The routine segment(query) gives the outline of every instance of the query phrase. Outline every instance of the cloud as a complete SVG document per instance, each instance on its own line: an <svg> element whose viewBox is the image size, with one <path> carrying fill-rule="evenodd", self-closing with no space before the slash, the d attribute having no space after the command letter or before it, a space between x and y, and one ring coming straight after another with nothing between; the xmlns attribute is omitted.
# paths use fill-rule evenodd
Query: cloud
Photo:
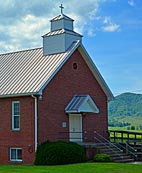
<svg viewBox="0 0 142 173"><path fill-rule="evenodd" d="M111 25L103 27L102 28L103 31L108 32L114 32L119 30L120 26L120 25L115 24L111 24Z"/></svg>
<svg viewBox="0 0 142 173"><path fill-rule="evenodd" d="M110 17L105 17L103 21L103 22L105 26L103 26L101 27L102 31L107 32L114 32L119 30L120 29L120 25L117 24L113 22L112 21Z"/></svg>
<svg viewBox="0 0 142 173"><path fill-rule="evenodd" d="M49 32L50 24L49 20L61 13L59 8L60 4L58 0L41 0L43 1L36 0L32 1L26 0L22 1L16 0L4 0L0 5L0 41L1 45L0 52L4 51L8 52L9 51L14 51L18 49L24 49L34 47L38 47L42 45L42 41L40 36L44 35L45 33ZM97 15L97 13L101 4L107 2L107 0L90 0L81 2L77 0L68 1L62 0L64 7L64 13L69 16L75 20L74 25L75 31L76 31L82 34L85 32L90 36L95 36L95 27L94 20ZM113 1L115 0L110 0Z"/></svg>
<svg viewBox="0 0 142 173"><path fill-rule="evenodd" d="M90 28L90 30L89 28L87 33L89 34L87 35L93 37L96 36L96 33L94 29Z"/></svg>
<svg viewBox="0 0 142 173"><path fill-rule="evenodd" d="M130 6L135 6L135 4L134 0L129 0L128 3Z"/></svg>
<svg viewBox="0 0 142 173"><path fill-rule="evenodd" d="M47 18L42 17L42 18L34 16L30 14L24 16L20 17L22 18L17 20L9 26L1 26L0 24L0 32L1 32L0 36L2 36L6 38L7 39L1 39L1 49L4 51L14 51L18 49L24 49L33 47L37 47L41 46L41 36L45 34L47 31L49 27L49 22L47 22Z"/></svg>

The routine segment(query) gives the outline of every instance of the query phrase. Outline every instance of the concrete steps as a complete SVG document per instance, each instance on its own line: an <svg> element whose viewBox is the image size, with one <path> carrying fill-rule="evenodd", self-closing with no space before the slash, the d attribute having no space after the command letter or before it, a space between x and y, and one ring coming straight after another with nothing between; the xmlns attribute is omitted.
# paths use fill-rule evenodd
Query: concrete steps
<svg viewBox="0 0 142 173"><path fill-rule="evenodd" d="M132 156L125 153L114 145L113 145L110 143L106 144L108 143L102 143L104 144L99 144L98 143L97 148L99 148L101 152L107 154L111 157L114 162L119 162L123 163L134 162L134 159L131 157Z"/></svg>

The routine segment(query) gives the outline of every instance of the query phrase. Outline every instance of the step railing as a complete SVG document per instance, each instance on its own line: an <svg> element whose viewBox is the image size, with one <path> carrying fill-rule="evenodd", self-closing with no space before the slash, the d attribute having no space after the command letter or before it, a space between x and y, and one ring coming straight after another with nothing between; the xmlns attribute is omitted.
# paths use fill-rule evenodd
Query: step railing
<svg viewBox="0 0 142 173"><path fill-rule="evenodd" d="M123 150L122 150L113 144L108 141L110 140L108 140L101 135L95 131L94 132L94 138L95 142L97 142L102 145L103 145L110 150L111 150L112 153L117 155L117 157L118 155L120 159L123 160L124 160L124 157L119 153L123 153ZM113 149L114 148L117 149L117 151L116 151ZM112 149L111 147L112 147L114 147Z"/></svg>
<svg viewBox="0 0 142 173"><path fill-rule="evenodd" d="M103 144L108 148L112 150L112 152L116 152L111 148L108 147L111 146L118 150L119 152L128 154L132 155L135 160L137 158L136 151L138 150L136 150L127 143L126 142L126 147L125 147L119 143L117 143L117 145L113 143L112 143L104 137L95 131L94 132L94 139L96 139L99 143ZM121 155L120 156L121 158Z"/></svg>
<svg viewBox="0 0 142 173"><path fill-rule="evenodd" d="M137 150L135 149L126 142L126 143L124 143L124 145L119 143L116 143L117 146L123 150L124 153L132 155L135 160L137 159ZM124 146L125 145L125 146Z"/></svg>
<svg viewBox="0 0 142 173"><path fill-rule="evenodd" d="M96 145L100 144L106 146L106 148L107 148L113 152L111 153L117 154L122 160L123 158L124 157L120 154L123 153L128 154L132 156L135 159L137 159L137 150L136 150L127 143L124 143L123 145L119 143L115 143L109 142L111 141L107 139L103 136L97 132L95 131L89 132L85 131L83 132L58 132L60 133L59 136L61 137L60 140L70 141L75 142L80 144L84 144L84 145L89 143L93 144L94 143ZM72 135L70 134L77 134L76 136ZM113 149L114 147L117 151L117 152ZM90 139L92 140L89 140Z"/></svg>

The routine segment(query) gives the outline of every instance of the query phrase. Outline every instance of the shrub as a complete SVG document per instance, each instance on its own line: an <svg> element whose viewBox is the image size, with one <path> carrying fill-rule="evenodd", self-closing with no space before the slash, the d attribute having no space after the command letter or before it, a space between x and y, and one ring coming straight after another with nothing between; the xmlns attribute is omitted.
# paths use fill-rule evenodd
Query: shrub
<svg viewBox="0 0 142 173"><path fill-rule="evenodd" d="M111 162L112 160L112 159L109 155L102 153L98 154L95 155L93 160L96 162Z"/></svg>
<svg viewBox="0 0 142 173"><path fill-rule="evenodd" d="M83 147L75 143L71 142L68 142L58 141L56 142L46 142L40 145L37 149L35 163L35 165L57 165L61 164L78 163L87 161L87 158L84 151Z"/></svg>

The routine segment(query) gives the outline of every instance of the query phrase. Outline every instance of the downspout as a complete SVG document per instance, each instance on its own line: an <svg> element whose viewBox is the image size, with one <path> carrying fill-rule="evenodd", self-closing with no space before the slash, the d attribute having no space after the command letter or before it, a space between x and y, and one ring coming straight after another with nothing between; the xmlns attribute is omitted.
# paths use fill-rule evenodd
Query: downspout
<svg viewBox="0 0 142 173"><path fill-rule="evenodd" d="M34 115L35 121L35 153L37 149L37 138L38 140L37 132L38 134L37 129L37 96L36 98L33 94L32 96L31 94L32 98L34 98L35 103L34 107L35 117Z"/></svg>

